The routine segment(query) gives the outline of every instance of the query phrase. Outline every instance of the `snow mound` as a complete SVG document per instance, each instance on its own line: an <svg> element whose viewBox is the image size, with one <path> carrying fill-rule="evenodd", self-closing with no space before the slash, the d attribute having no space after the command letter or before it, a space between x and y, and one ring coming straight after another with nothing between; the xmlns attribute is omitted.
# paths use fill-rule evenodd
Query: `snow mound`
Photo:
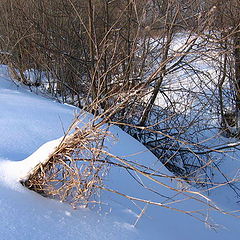
<svg viewBox="0 0 240 240"><path fill-rule="evenodd" d="M214 212L210 214L220 226L226 226L217 232L208 230L202 223L186 215L155 206L134 203L124 198L106 192L102 192L102 201L105 205L101 206L102 209L85 209L73 210L68 204L45 198L36 193L25 188L20 184L19 180L27 175L37 162L44 161L55 148L61 139L73 118L73 113L78 110L73 107L61 104L31 93L29 89L18 86L8 78L7 67L0 66L0 130L1 134L0 145L0 240L48 239L59 240L67 239L96 240L102 239L121 240L129 239L162 240L174 240L178 239L191 240L209 239L216 240L237 239L240 234L240 220L229 216ZM109 129L119 140L116 144L108 143L108 148L111 153L133 161L138 160L156 163L156 158L142 145L117 127L113 126ZM133 180L133 175L127 173L124 169L112 168L105 180L108 186L124 193L138 197L155 200L159 197L140 186L139 182ZM176 205L197 210L198 206L193 200ZM170 174L163 166L158 165L163 174ZM162 195L169 195L168 190L160 187ZM148 181L140 181L143 186L152 186ZM141 217L141 210L146 207L145 215ZM139 175L135 174L134 178L139 179ZM132 226L137 222L136 227ZM218 197L220 201L221 193Z"/></svg>

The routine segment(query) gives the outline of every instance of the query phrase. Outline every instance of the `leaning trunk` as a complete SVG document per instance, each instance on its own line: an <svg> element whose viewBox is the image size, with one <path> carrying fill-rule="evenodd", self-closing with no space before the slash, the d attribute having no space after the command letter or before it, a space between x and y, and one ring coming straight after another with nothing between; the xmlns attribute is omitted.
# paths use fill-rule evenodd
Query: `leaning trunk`
<svg viewBox="0 0 240 240"><path fill-rule="evenodd" d="M235 72L236 90L236 101L237 109L240 110L240 27L238 27L236 34L235 32L234 41L234 56Z"/></svg>

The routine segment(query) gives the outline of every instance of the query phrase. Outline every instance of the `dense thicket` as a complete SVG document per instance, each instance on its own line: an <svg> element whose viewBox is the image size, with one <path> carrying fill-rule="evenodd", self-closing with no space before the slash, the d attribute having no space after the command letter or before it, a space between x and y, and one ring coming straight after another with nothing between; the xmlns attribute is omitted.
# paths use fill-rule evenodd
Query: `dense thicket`
<svg viewBox="0 0 240 240"><path fill-rule="evenodd" d="M238 121L240 77L239 28L239 0L224 1L174 0L169 1L161 0L86 0L82 1L74 0L6 0L0 2L0 40L3 58L3 62L8 63L11 71L16 78L30 86L42 86L55 96L62 100L84 108L97 115L102 115L106 122L115 121L130 134L144 143L170 170L186 179L192 178L194 182L205 183L210 181L211 176L207 167L213 163L210 153L216 150L203 139L209 137L205 133L213 127L209 121L210 111L219 123L213 128L222 128L225 135L232 136L239 135ZM215 69L215 76L203 70L199 62L210 65ZM35 82L28 78L26 71L32 72L34 68Z"/></svg>

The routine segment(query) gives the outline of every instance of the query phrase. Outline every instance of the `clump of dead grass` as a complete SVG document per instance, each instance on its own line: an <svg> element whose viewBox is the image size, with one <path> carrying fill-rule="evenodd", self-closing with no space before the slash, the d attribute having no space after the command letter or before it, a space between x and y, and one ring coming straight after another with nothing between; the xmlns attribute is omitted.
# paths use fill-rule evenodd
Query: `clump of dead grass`
<svg viewBox="0 0 240 240"><path fill-rule="evenodd" d="M80 128L78 126L79 121L77 117L76 119L59 145L44 164L40 164L35 167L29 175L28 179L22 182L23 185L32 190L44 196L70 203L73 207L82 206L87 206L91 203L97 203L100 189L103 187L103 179L108 170L107 158L104 143L105 139L110 137L110 135L107 128L94 126L91 122Z"/></svg>

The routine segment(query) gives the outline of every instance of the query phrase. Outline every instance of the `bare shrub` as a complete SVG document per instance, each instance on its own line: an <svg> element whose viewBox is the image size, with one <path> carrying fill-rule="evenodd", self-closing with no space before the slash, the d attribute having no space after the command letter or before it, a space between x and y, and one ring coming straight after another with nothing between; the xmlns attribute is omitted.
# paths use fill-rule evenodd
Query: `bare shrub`
<svg viewBox="0 0 240 240"><path fill-rule="evenodd" d="M33 68L47 73L47 90L61 101L73 104L102 117L105 122L112 121L121 126L127 132L147 146L167 168L177 175L196 183L209 182L211 178L211 172L208 167L214 162L209 154L208 144L198 144L203 140L205 132L212 127L208 123L210 112L217 112L219 101L214 99L217 83L205 72L196 65L206 57L205 51L210 52L209 47L210 37L207 33L211 30L214 20L215 8L209 8L202 11L200 1L191 1L175 0L167 2L154 0L150 1L97 1L91 0L85 1L57 0L39 2L34 0L22 1L18 0L9 5L2 4L6 11L2 16L2 30L7 48L12 54L10 67L13 74L25 84L30 85L23 73L26 69ZM176 41L181 33L185 36L181 37L182 43L180 47L175 47ZM189 81L193 87L187 86L185 82ZM201 176L201 181L197 180L195 176ZM211 145L210 149L215 149L215 145ZM16 22L14 16L19 16ZM185 75L178 78L178 74ZM211 102L211 107L206 106Z"/></svg>
<svg viewBox="0 0 240 240"><path fill-rule="evenodd" d="M219 211L203 193L218 186L229 184L239 198L239 191L218 167L226 148L234 149L239 143L234 144L220 140L222 128L217 122L219 111L224 118L224 113L225 104L229 99L224 94L230 90L224 83L232 76L227 70L231 62L216 59L215 54L226 56L232 48L231 41L223 41L233 33L240 33L237 29L216 41L213 24L215 19L216 7L212 6L203 10L202 1L188 0L157 1L137 1L127 0L99 1L91 0L85 1L65 0L39 1L31 0L25 1L17 0L12 2L2 14L3 25L1 30L5 49L11 53L12 70L19 74L23 83L28 84L24 79L24 70L33 68L47 74L47 84L48 91L62 101L81 107L94 114L95 124L89 123L82 129L71 127L72 133L65 137L63 141L47 163L40 164L23 184L28 187L44 195L69 202L75 206L79 204L86 205L97 200L94 198L100 189L108 190L133 200L168 208L161 200L157 202L125 195L104 185L103 180L108 165L124 168L167 188L177 194L182 194L184 198L205 201L205 205ZM175 176L162 176L158 169L153 169L146 164L133 163L112 155L105 150L103 144L107 131L103 130L104 123L113 123L122 127L125 131L144 144ZM190 191L190 186L184 189L174 188L161 182L161 177L173 179L183 185L186 181L191 185L202 188L199 192ZM222 71L216 78L210 71L201 68L202 63L213 63L218 63ZM219 171L227 181L218 185L213 179L213 171ZM223 51L219 45L227 43L228 47ZM223 154L220 157L215 158L215 153Z"/></svg>
<svg viewBox="0 0 240 240"><path fill-rule="evenodd" d="M222 210L207 196L206 190L202 189L198 191L194 189L184 181L187 180L170 175L162 174L161 168L157 169L151 167L153 163L141 159L133 161L117 156L109 152L104 143L107 138L114 138L109 132L104 122L99 119L91 121L81 127L78 127L81 117L77 117L73 123L57 148L44 162L38 164L21 183L26 187L44 196L69 203L73 208L84 207L90 207L103 204L99 199L100 191L106 191L111 193L128 199L136 204L140 203L144 205L141 214L145 212L146 205L152 205L172 210L186 214L212 227L215 227L207 218L209 211L218 211L227 214L232 214ZM155 196L154 199L145 198L138 197L111 187L104 181L105 177L108 173L109 167L123 169L132 176L137 175L137 179L133 177L131 181L136 181L144 191L149 191ZM188 200L192 200L196 201L200 209L196 210L176 207L175 204ZM230 182L214 184L212 188L220 187L230 183ZM149 186L145 183L146 179L150 182ZM164 189L165 194L162 194L162 189ZM208 187L207 191L212 190Z"/></svg>

